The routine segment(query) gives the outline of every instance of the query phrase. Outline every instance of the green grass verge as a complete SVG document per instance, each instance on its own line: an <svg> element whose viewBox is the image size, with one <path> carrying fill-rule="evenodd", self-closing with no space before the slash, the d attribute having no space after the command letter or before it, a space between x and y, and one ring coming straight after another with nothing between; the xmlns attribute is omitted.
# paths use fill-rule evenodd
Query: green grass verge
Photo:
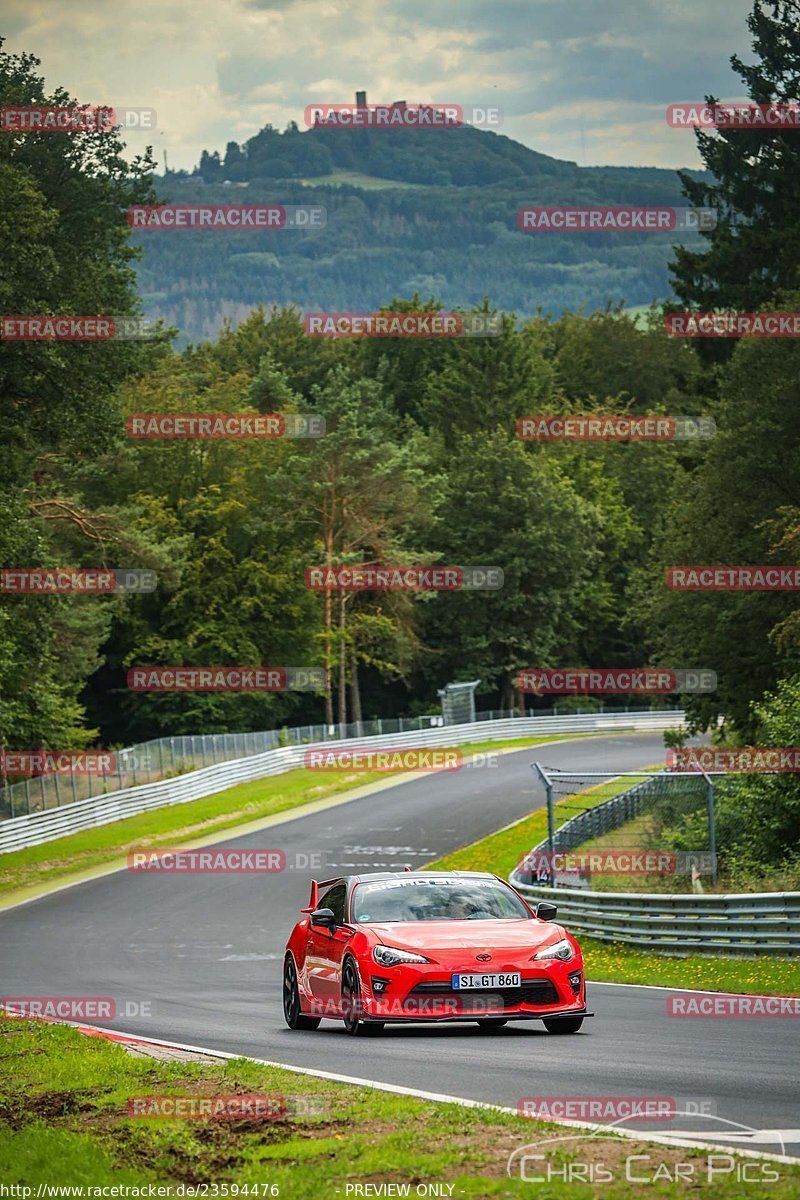
<svg viewBox="0 0 800 1200"><path fill-rule="evenodd" d="M171 807L167 807L0 856L0 896L37 886L52 884L119 859L132 847L171 847L213 835L372 784L387 781L386 772L325 772L300 768L280 775L241 784L214 795ZM590 736L585 734L522 738L509 741L490 740L463 745L461 749L464 755L512 748L520 749L552 741Z"/></svg>
<svg viewBox="0 0 800 1200"><path fill-rule="evenodd" d="M385 1183L407 1185L413 1197L418 1183L433 1184L454 1197L494 1198L531 1196L531 1183L506 1176L509 1154L533 1142L576 1132L509 1114L430 1102L299 1075L241 1060L220 1063L179 1061L169 1063L129 1055L121 1046L98 1038L88 1038L67 1027L31 1021L0 1019L0 1177L5 1185L40 1186L87 1187L160 1185L172 1195L218 1195L271 1196L297 1200L360 1194L346 1185ZM707 1152L617 1139L559 1143L546 1153L555 1170L577 1160L613 1167L615 1181L603 1184L602 1195L610 1200L629 1200L632 1188L625 1180L624 1156L647 1153L650 1174L692 1162L704 1195L711 1200L741 1200L752 1195L752 1185L727 1176L707 1184ZM129 1116L128 1101L139 1096L212 1097L258 1093L285 1100L286 1115L264 1120L137 1118ZM800 1167L771 1163L780 1178L769 1186L772 1200L789 1200L800 1188ZM535 1194L580 1200L599 1194L592 1185L565 1183L557 1177L552 1187ZM674 1184L660 1180L646 1189L653 1199L675 1195Z"/></svg>
<svg viewBox="0 0 800 1200"><path fill-rule="evenodd" d="M603 942L580 936L580 943L585 958L587 977L598 982L617 982L647 984L686 990L691 989L749 994L780 995L800 995L800 962L795 958L785 958L769 955L755 959L711 958L694 955L671 957L632 948L617 942Z"/></svg>
<svg viewBox="0 0 800 1200"><path fill-rule="evenodd" d="M764 994L800 994L800 963L797 959L766 956L753 960L702 957L698 955L672 957L634 949L620 943L608 943L581 936L580 941L586 963L587 977L598 982L636 983L681 988ZM547 836L547 818L545 809L540 809L505 829L430 864L432 868L493 871L505 879L526 854ZM594 807L630 785L630 780L620 780L596 786L574 797L567 797L556 803L557 826L576 813L578 807Z"/></svg>
<svg viewBox="0 0 800 1200"><path fill-rule="evenodd" d="M581 851L612 851L619 848L632 849L669 848L674 845L673 832L669 826L663 828L654 812L643 812L617 828L581 844ZM716 881L705 875L701 880L704 893L721 895L754 892L796 891L800 886L800 867L784 866L774 870L765 867L760 873L735 871L731 874L724 874L724 861ZM693 893L691 878L688 874L669 875L637 875L635 890L650 893ZM603 872L592 884L597 891L622 892L631 890L631 876ZM697 846L701 850L708 850L707 841L705 846Z"/></svg>
<svg viewBox="0 0 800 1200"><path fill-rule="evenodd" d="M491 871L506 878L530 850L547 837L547 812L544 806L509 826L478 842L466 846L430 864L438 868ZM566 796L555 802L556 828L582 810L595 807L631 786L629 778L604 782L589 788L574 796Z"/></svg>
<svg viewBox="0 0 800 1200"><path fill-rule="evenodd" d="M655 831L652 814L647 811L642 813L607 833L581 843L581 851L588 850L644 849L662 845L653 841ZM666 892L691 891L691 878L687 876L663 875L643 875L636 877L635 890L643 892L658 891ZM598 877L592 885L597 891L633 891L630 876L609 873Z"/></svg>

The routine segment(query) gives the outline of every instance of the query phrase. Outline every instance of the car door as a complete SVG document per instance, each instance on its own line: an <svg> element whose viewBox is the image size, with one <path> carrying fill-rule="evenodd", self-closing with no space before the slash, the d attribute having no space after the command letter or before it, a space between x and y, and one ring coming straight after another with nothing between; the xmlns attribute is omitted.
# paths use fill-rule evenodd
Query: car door
<svg viewBox="0 0 800 1200"><path fill-rule="evenodd" d="M329 908L334 913L335 927L331 930L325 927L309 925L306 960L308 985L313 999L319 1007L317 1011L318 1015L332 1015L339 1012L341 971L344 948L352 936L352 930L344 926L344 917L346 897L346 884L340 883L335 885L318 900L318 908Z"/></svg>

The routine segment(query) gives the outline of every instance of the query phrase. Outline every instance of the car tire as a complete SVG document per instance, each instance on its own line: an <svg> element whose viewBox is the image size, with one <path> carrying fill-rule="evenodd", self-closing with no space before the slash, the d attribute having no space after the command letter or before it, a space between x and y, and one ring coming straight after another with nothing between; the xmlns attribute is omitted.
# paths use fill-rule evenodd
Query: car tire
<svg viewBox="0 0 800 1200"><path fill-rule="evenodd" d="M583 1023L583 1017L575 1017L573 1018L566 1018L544 1019L543 1023L548 1032L552 1034L572 1034L576 1033L580 1030Z"/></svg>
<svg viewBox="0 0 800 1200"><path fill-rule="evenodd" d="M479 1019L477 1023L482 1032L488 1033L493 1032L507 1025L508 1019L488 1019Z"/></svg>
<svg viewBox="0 0 800 1200"><path fill-rule="evenodd" d="M344 1024L346 1032L352 1036L374 1036L382 1032L384 1024L380 1022L367 1022L362 1020L360 1016L363 1009L360 984L357 967L352 959L348 959L344 964L342 976L341 997Z"/></svg>
<svg viewBox="0 0 800 1200"><path fill-rule="evenodd" d="M294 961L291 956L287 956L284 967L283 984L283 1007L285 1022L291 1030L314 1030L319 1027L321 1018L309 1017L302 1013L297 975Z"/></svg>

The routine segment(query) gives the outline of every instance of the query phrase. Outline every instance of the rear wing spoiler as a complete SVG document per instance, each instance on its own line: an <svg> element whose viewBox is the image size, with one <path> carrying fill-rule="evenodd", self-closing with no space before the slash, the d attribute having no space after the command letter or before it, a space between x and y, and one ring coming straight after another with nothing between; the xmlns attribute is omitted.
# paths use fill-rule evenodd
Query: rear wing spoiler
<svg viewBox="0 0 800 1200"><path fill-rule="evenodd" d="M302 913L311 914L318 906L319 890L334 884L340 882L340 878L328 879L330 880L319 881L312 879L310 887L310 892L309 903L307 907L301 908Z"/></svg>
<svg viewBox="0 0 800 1200"><path fill-rule="evenodd" d="M300 910L303 914L309 914L316 910L318 906L319 890L343 881L341 877L336 878L320 881L312 879L310 887L310 895L308 905ZM412 869L410 865L406 865L403 870L408 873Z"/></svg>

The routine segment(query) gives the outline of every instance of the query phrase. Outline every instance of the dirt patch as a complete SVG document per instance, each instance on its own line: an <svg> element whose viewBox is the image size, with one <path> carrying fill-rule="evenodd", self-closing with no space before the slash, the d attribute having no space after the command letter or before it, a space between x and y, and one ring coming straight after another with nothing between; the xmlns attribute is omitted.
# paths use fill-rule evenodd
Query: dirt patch
<svg viewBox="0 0 800 1200"><path fill-rule="evenodd" d="M526 1168L538 1177L545 1177L562 1186L566 1183L602 1184L612 1182L658 1183L695 1190L706 1183L705 1170L706 1155L715 1151L717 1147L709 1146L708 1151L683 1147L677 1147L602 1134L583 1133L578 1129L565 1128L544 1134L532 1132L529 1138L515 1138L514 1150L519 1151L511 1166L512 1176L519 1178L522 1170L521 1159L526 1147L529 1153L543 1156L543 1161L537 1160Z"/></svg>
<svg viewBox="0 0 800 1200"><path fill-rule="evenodd" d="M329 1122L301 1125L289 1120L251 1120L210 1119L187 1122L188 1143L184 1138L178 1144L164 1145L162 1141L153 1142L150 1137L149 1121L119 1121L119 1117L127 1117L127 1112L116 1113L116 1123L106 1128L103 1141L116 1162L150 1172L157 1159L160 1170L166 1164L166 1173L171 1181L193 1184L233 1177L241 1164L252 1160L254 1150L260 1146L271 1147L301 1139L327 1138L335 1134L344 1135L348 1128L345 1122ZM289 1152L277 1160L283 1163L300 1162ZM384 1125L382 1132L389 1132Z"/></svg>
<svg viewBox="0 0 800 1200"><path fill-rule="evenodd" d="M0 1120L14 1129L18 1129L31 1120L50 1120L78 1115L93 1110L93 1093L85 1091L48 1091L39 1093L13 1094L0 1104Z"/></svg>
<svg viewBox="0 0 800 1200"><path fill-rule="evenodd" d="M210 1150L205 1150L201 1163L192 1148L181 1145L153 1144L147 1136L147 1132L126 1124L119 1124L107 1131L102 1139L106 1149L117 1164L128 1166L149 1174L157 1161L160 1174L172 1181L195 1185L213 1179L224 1179L237 1167L241 1160L240 1155L231 1153L229 1149L216 1153Z"/></svg>
<svg viewBox="0 0 800 1200"><path fill-rule="evenodd" d="M449 1133L429 1139L431 1151L450 1151L454 1165L447 1175L448 1179L460 1175L458 1160L470 1162L469 1171L474 1172L479 1163L481 1177L502 1178L506 1176L510 1157L517 1151L517 1159L511 1164L513 1175L520 1177L519 1159L525 1147L532 1153L544 1155L545 1163L528 1164L527 1169L541 1175L547 1174L547 1162L554 1170L554 1182L564 1184L563 1170L567 1163L577 1182L582 1182L581 1175L585 1173L587 1183L608 1170L616 1181L626 1178L626 1162L630 1156L647 1156L631 1165L635 1175L657 1176L660 1180L681 1179L677 1166L704 1158L705 1151L616 1137L610 1132L608 1136L568 1127L542 1132L535 1129L514 1131L477 1124L462 1133ZM693 1186L703 1182L702 1173L695 1172L696 1177Z"/></svg>

